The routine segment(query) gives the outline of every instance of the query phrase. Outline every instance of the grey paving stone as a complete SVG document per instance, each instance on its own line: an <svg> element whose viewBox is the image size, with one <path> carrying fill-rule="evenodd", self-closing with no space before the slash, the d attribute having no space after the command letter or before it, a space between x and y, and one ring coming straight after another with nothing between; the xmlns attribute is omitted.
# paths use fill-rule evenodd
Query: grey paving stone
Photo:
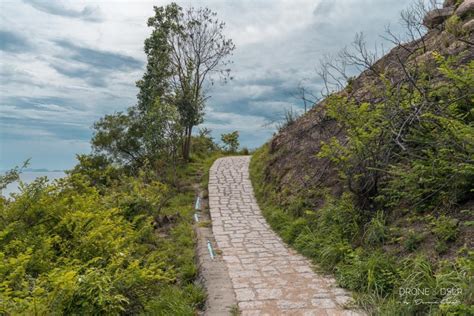
<svg viewBox="0 0 474 316"><path fill-rule="evenodd" d="M274 233L264 219L254 196L248 169L250 160L249 156L221 158L215 161L210 171L209 184L209 198L210 214L213 221L213 230L218 246L224 249L223 259L227 266L242 315L361 315L360 312L344 310L343 305L350 301L350 296L346 291L335 286L335 280L331 277L320 275L313 271L311 262L291 249Z"/></svg>

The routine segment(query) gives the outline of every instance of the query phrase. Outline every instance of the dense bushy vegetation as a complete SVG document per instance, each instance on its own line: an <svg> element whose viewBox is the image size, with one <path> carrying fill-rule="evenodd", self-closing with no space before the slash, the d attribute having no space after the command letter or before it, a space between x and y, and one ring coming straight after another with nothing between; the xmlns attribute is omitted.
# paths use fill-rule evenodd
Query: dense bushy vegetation
<svg viewBox="0 0 474 316"><path fill-rule="evenodd" d="M342 190L322 186L304 187L286 193L288 185L273 177L270 169L275 155L283 155L267 145L258 150L252 159L251 175L258 201L271 226L280 233L282 238L304 254L314 259L322 269L334 273L339 285L355 291L357 303L371 313L389 315L437 314L462 315L474 313L474 255L469 238L472 234L472 220L474 136L473 115L474 93L474 63L469 49L456 56L444 56L433 51L421 61L414 59L399 64L398 68L369 69L370 79L361 84L371 98L361 98L352 90L353 78L342 92L329 94L321 106L325 121L333 123L344 132L322 143L321 150L314 153L318 159L328 161ZM311 207L316 196L319 201L318 207Z"/></svg>
<svg viewBox="0 0 474 316"><path fill-rule="evenodd" d="M0 272L1 314L54 315L58 314L78 315L105 314L194 315L195 310L203 306L206 295L196 282L195 245L192 218L195 193L192 185L200 182L215 158L221 155L217 146L206 134L192 138L196 151L191 162L179 165L176 183L164 183L161 173L146 166L131 177L129 169L112 164L102 156L78 155L79 163L64 178L48 183L46 178L39 178L29 185L21 184L21 191L7 198L0 196ZM14 170L0 179L3 184L17 179L19 170Z"/></svg>
<svg viewBox="0 0 474 316"><path fill-rule="evenodd" d="M448 209L452 206L472 198L470 187L474 181L474 172L472 157L474 150L474 132L472 111L474 91L474 60L460 67L456 67L456 57L445 58L435 53L434 57L438 67L431 68L427 65L424 72L418 76L412 86L407 85L399 86L386 82L386 89L379 94L374 92L374 98L379 98L384 101L375 103L365 102L359 104L353 99L334 95L327 98L327 109L328 117L337 121L347 133L347 137L342 141L335 139L323 145L319 156L328 158L336 164L343 178L347 180L349 190L359 198L358 205L362 208L374 210L381 206L396 206L403 202L420 211L433 208Z"/></svg>
<svg viewBox="0 0 474 316"><path fill-rule="evenodd" d="M15 315L113 315L126 314L169 315L193 315L204 303L205 293L195 282L197 271L194 260L194 233L192 227L193 201L195 197L194 186L221 152L210 136L210 131L202 130L199 135L192 136L192 128L202 122L206 97L204 90L217 73L228 80L230 69L224 67L234 47L233 42L223 36L224 23L218 20L215 13L208 9L184 9L174 3L166 6L153 8L155 15L147 21L153 32L145 42L145 53L148 61L145 74L136 84L139 90L137 104L122 112L107 115L94 124L94 134L92 140L93 154L78 156L78 164L62 179L49 184L45 178L40 178L28 185L22 183L20 192L0 199L0 314ZM0 177L0 189L4 189L7 184L18 179L18 167ZM237 134L232 149L237 150L239 139Z"/></svg>
<svg viewBox="0 0 474 316"><path fill-rule="evenodd" d="M299 208L294 202L286 204L274 183L268 182L264 175L265 163L268 158L268 147L263 147L254 154L251 165L251 176L256 196L263 213L270 224L280 235L283 239L303 254L311 258L324 270L335 274L338 284L356 292L356 303L371 313L387 315L409 315L419 313L452 313L462 315L472 313L473 293L474 254L471 249L463 247L459 249L455 259L441 259L428 256L422 251L415 252L424 234L433 235L442 242L452 242L455 237L458 223L444 215L437 219L428 216L425 220L431 229L422 233L413 231L405 234L395 225L388 225L383 212L379 211L368 221L363 221L364 211L356 207L356 197L351 193L346 193L337 198L329 194L325 194L325 206L316 210ZM402 241L409 253L394 251L389 247L398 246ZM405 289L421 291L415 294L406 294ZM420 302L435 302L429 305Z"/></svg>
<svg viewBox="0 0 474 316"><path fill-rule="evenodd" d="M8 314L113 314L166 311L157 301L157 297L168 295L178 307L192 314L193 309L203 302L203 292L192 284L196 271L193 261L193 237L190 225L192 197L179 202L179 209L170 208L171 189L166 185L143 175L137 178L122 176L106 188L99 189L91 183L91 177L74 171L71 175L48 185L45 178L40 178L28 185L23 185L20 193L16 193L9 199L2 198L0 207L2 216L0 225L1 237L0 241L2 310ZM165 232L166 236L158 236L152 225L159 214L164 214L177 211L180 219Z"/></svg>
<svg viewBox="0 0 474 316"><path fill-rule="evenodd" d="M195 241L192 226L192 218L195 193L193 186L205 183L208 170L213 161L223 153L209 136L209 131L203 130L200 135L192 138L194 150L190 163L181 162L177 167L175 176L171 182L167 174L175 171L169 169L156 170L146 165L134 173L126 166L118 166L102 155L78 155L78 163L65 178L49 183L46 178L39 178L30 184L21 184L20 191L8 197L0 196L0 313L10 315L20 314L49 315L63 314L74 315L107 314L192 315L204 305L205 293L196 282L197 270L195 263ZM0 187L18 179L21 168L16 168L0 177Z"/></svg>

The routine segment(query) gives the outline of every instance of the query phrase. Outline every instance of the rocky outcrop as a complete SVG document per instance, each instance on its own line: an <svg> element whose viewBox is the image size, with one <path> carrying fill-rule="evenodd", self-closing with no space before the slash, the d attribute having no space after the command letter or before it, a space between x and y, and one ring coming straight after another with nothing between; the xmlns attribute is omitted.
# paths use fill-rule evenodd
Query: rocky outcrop
<svg viewBox="0 0 474 316"><path fill-rule="evenodd" d="M464 32L469 32L469 33L474 31L474 19L471 19L471 20L465 23L464 23L462 27Z"/></svg>
<svg viewBox="0 0 474 316"><path fill-rule="evenodd" d="M474 13L474 0L466 0L462 2L456 10L455 13L458 16L462 18Z"/></svg>
<svg viewBox="0 0 474 316"><path fill-rule="evenodd" d="M451 6L433 10L427 13L425 17L424 18L423 23L427 28L431 29L441 24L451 16L454 14L454 7Z"/></svg>
<svg viewBox="0 0 474 316"><path fill-rule="evenodd" d="M459 4L456 4L459 2L452 0L446 0L444 3L443 8L438 8L428 12L423 20L423 25L430 29L436 28L442 24L450 17L454 14L461 18L465 19L469 19L469 16L474 13L474 0L466 0Z"/></svg>

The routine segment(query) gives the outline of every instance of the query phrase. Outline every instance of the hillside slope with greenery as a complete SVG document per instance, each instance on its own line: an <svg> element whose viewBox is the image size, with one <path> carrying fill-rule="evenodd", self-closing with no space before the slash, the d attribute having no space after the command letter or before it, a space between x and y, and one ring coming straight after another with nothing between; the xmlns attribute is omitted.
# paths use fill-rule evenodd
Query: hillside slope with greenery
<svg viewBox="0 0 474 316"><path fill-rule="evenodd" d="M448 314L464 315L474 312L473 190L474 184L474 127L473 123L474 85L474 41L472 11L462 11L462 2L447 1L444 7L427 14L424 22L428 32L422 37L406 43L389 33L396 47L378 61L368 50L361 36L357 37L352 50L346 49L336 58L323 63L321 71L327 91L325 99L296 121L289 121L272 140L257 151L251 161L251 176L258 201L268 221L284 240L315 261L322 269L335 275L339 285L354 291L357 303L370 313L389 315ZM415 23L415 11L406 11L403 18L412 32L422 25ZM344 74L344 67L363 67L363 73L356 78Z"/></svg>
<svg viewBox="0 0 474 316"><path fill-rule="evenodd" d="M128 175L127 170L90 156L78 156L80 163L64 178L47 184L46 178L39 178L32 183L21 187L21 191L8 198L0 197L0 290L1 296L0 313L8 315L112 315L129 314L166 315L194 315L196 310L203 307L205 300L205 293L196 281L197 269L195 262L195 238L192 226L195 194L193 185L202 181L201 176L206 173L219 151L200 152L199 144L208 143L209 139L194 137L193 141L196 151L192 162L178 165L179 174L173 183L165 183L159 173L149 168L141 169L137 175ZM10 172L9 177L3 177L1 183L15 179Z"/></svg>

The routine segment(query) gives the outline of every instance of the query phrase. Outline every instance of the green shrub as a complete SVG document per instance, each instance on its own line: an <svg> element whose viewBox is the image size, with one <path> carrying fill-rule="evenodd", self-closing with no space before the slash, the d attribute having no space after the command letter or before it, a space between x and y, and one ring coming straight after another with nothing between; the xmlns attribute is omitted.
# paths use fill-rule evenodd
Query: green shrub
<svg viewBox="0 0 474 316"><path fill-rule="evenodd" d="M325 205L319 210L314 213L313 223L317 225L317 231L322 237L334 235L338 235L341 238L348 241L353 241L360 234L361 212L354 206L354 198L352 194L348 193L344 193L340 198L336 199L327 195Z"/></svg>
<svg viewBox="0 0 474 316"><path fill-rule="evenodd" d="M326 99L327 115L343 127L347 136L343 143L335 137L324 143L318 157L327 158L331 161L350 191L354 193L358 207L374 209L374 201L381 207L395 207L404 204L412 205L415 210L424 211L440 207L449 207L468 198L474 177L474 170L471 159L474 148L472 117L474 75L474 61L470 61L467 65L457 66L455 57L445 58L436 53L432 55L438 65L437 69L423 68L423 72L416 77L416 85L425 88L423 95L409 83L404 86L392 85L382 76L379 81L385 84L385 89L373 93L382 100L376 103L361 102L335 93ZM394 129L398 131L396 135L386 132ZM370 212L366 217L370 220Z"/></svg>
<svg viewBox="0 0 474 316"><path fill-rule="evenodd" d="M448 249L448 242L452 242L452 241L456 240L458 233L458 220L442 215L437 218L431 221L432 231L436 238L436 243L435 250L440 254L445 253Z"/></svg>
<svg viewBox="0 0 474 316"><path fill-rule="evenodd" d="M93 184L89 169L85 175L77 170L67 177L49 185L43 177L28 185L22 185L22 192L14 194L10 200L0 199L0 210L2 217L0 224L0 290L2 294L1 313L10 314L62 314L81 315L104 314L111 315L144 313L148 301L167 295L162 291L172 285L176 288L176 301L181 300L178 310L189 310L192 315L198 303L202 301L202 291L188 285L194 281L197 272L194 260L194 235L190 224L192 199L182 199L178 202L173 201L172 212L180 211L177 222L169 228L168 237L158 237L153 228L153 217L160 212L167 213L166 204L169 188L161 182L149 179L142 174L137 177L119 177L113 185ZM190 295L192 299L179 299ZM189 203L185 208L182 203Z"/></svg>
<svg viewBox="0 0 474 316"><path fill-rule="evenodd" d="M283 240L288 243L293 244L295 240L302 232L307 226L308 224L306 219L304 218L299 218L295 220L290 222L288 226L285 227L282 231L282 235L281 235Z"/></svg>
<svg viewBox="0 0 474 316"><path fill-rule="evenodd" d="M367 277L364 269L363 268L363 263L361 257L361 250L359 249L358 251L352 252L346 256L344 261L337 265L335 273L338 284L343 287L353 290L360 291L364 289L364 285L367 281Z"/></svg>
<svg viewBox="0 0 474 316"><path fill-rule="evenodd" d="M414 231L416 230L411 229L408 233L405 240L404 241L404 248L408 251L412 252L412 251L416 250L423 240L425 236L421 233Z"/></svg>
<svg viewBox="0 0 474 316"><path fill-rule="evenodd" d="M318 261L321 265L323 267L329 270L333 270L336 269L338 263L345 260L345 258L352 252L352 247L347 240L341 239L337 236L329 236L321 243L320 248L316 254Z"/></svg>
<svg viewBox="0 0 474 316"><path fill-rule="evenodd" d="M365 265L367 270L367 292L377 293L379 295L385 296L391 293L394 288L398 278L397 266L393 258L389 256L387 256L381 252L375 252L369 256Z"/></svg>
<svg viewBox="0 0 474 316"><path fill-rule="evenodd" d="M378 211L368 224L364 236L365 240L368 245L376 245L383 244L386 238L387 234L387 229L383 212Z"/></svg>
<svg viewBox="0 0 474 316"><path fill-rule="evenodd" d="M156 315L171 316L180 315L187 316L185 315L191 316L195 315L195 309L203 307L201 303L205 301L204 291L195 285L190 284L185 287L185 290L175 286L168 286L163 289L158 297L148 302L145 308L145 312L142 314L152 316Z"/></svg>
<svg viewBox="0 0 474 316"><path fill-rule="evenodd" d="M311 258L314 258L320 247L320 245L318 241L315 233L308 227L306 227L298 236L295 240L294 243L294 247L304 255Z"/></svg>
<svg viewBox="0 0 474 316"><path fill-rule="evenodd" d="M247 147L243 147L240 152L241 155L249 155L250 153L249 149Z"/></svg>
<svg viewBox="0 0 474 316"><path fill-rule="evenodd" d="M385 297L391 294L397 283L398 278L398 274L395 261L389 256L387 256L380 252L369 253L365 253L360 249L347 255L344 261L337 265L336 272L336 277L339 284L352 290L362 291L376 295L378 297Z"/></svg>
<svg viewBox="0 0 474 316"><path fill-rule="evenodd" d="M436 219L432 221L432 233L436 236L438 240L446 242L452 241L456 240L458 233L458 225L459 221L456 219L450 218L444 215L441 215Z"/></svg>
<svg viewBox="0 0 474 316"><path fill-rule="evenodd" d="M280 209L276 208L272 208L267 210L268 219L269 223L273 229L280 232L286 229L291 220L291 216L284 211Z"/></svg>
<svg viewBox="0 0 474 316"><path fill-rule="evenodd" d="M230 133L224 134L221 135L221 139L224 144L224 147L227 152L233 153L237 152L238 149L240 145L239 140L239 131L235 131Z"/></svg>
<svg viewBox="0 0 474 316"><path fill-rule="evenodd" d="M207 158L217 151L220 150L219 149L213 138L211 136L211 130L204 128L199 130L199 134L192 137L192 155L202 160Z"/></svg>

